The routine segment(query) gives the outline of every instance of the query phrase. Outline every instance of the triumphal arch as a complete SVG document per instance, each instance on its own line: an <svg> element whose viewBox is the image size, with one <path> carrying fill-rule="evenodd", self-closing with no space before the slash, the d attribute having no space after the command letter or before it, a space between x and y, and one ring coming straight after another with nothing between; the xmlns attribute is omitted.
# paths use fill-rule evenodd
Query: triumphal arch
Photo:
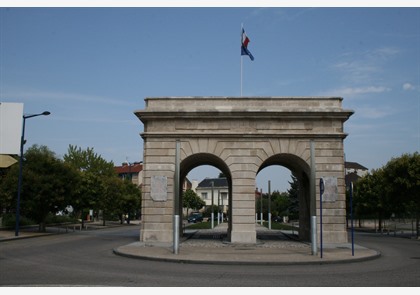
<svg viewBox="0 0 420 295"><path fill-rule="evenodd" d="M144 140L142 212L141 242L148 244L161 243L171 244L174 240L174 214L181 212L182 202L181 184L191 169L203 165L211 165L217 168L227 177L229 188L228 240L232 243L256 243L255 203L256 177L259 171L271 165L280 165L290 169L299 182L299 239L308 240L322 228L324 243L347 243L343 140L347 135L343 129L344 122L352 115L354 111L342 109L342 98L334 97L157 97L145 99L145 108L134 112L144 125L144 131L141 135ZM320 204L320 179L325 180L325 193ZM319 221L322 213L322 225Z"/></svg>

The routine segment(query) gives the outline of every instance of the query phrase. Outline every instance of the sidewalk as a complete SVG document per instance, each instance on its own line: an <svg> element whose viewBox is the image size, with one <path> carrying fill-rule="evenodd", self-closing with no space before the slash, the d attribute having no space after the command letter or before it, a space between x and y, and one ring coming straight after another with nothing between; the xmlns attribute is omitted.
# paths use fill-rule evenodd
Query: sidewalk
<svg viewBox="0 0 420 295"><path fill-rule="evenodd" d="M357 262L376 258L381 255L377 251L354 245L354 257L352 254L352 246L350 243L344 244L329 244L323 245L322 257L319 249L317 255L312 255L310 244L292 240L284 237L286 234L276 230L269 230L263 226L256 225L258 240L256 244L232 244L219 238L222 233L226 233L227 225L224 223L211 230L199 230L192 232L186 232L194 236L200 236L204 237L199 239L189 238L180 240L178 254L174 254L173 247L169 246L146 245L145 243L137 242L119 247L113 250L115 254L132 258L172 262L189 263L216 264L244 264L269 265L325 264L332 263ZM207 236L214 238L209 239L204 238Z"/></svg>
<svg viewBox="0 0 420 295"><path fill-rule="evenodd" d="M69 232L91 230L101 229L110 227L121 226L120 222L114 222L108 221L105 226L102 225L102 221L96 221L94 222L86 222L82 230L81 228L81 224L67 224L52 226L47 226L45 233L38 232L38 226L21 227L19 230L19 235L15 237L15 230L9 229L0 229L0 242L13 240L30 238L48 235L57 234L61 234ZM139 220L130 221L132 225L139 225Z"/></svg>
<svg viewBox="0 0 420 295"><path fill-rule="evenodd" d="M31 238L41 236L49 235L54 234L59 232L57 230L53 232L51 230L44 233L37 232L35 229L29 228L31 229L20 229L19 232L18 236L15 236L15 231L13 230L0 230L0 242L21 239ZM65 232L65 230L63 231L61 232Z"/></svg>

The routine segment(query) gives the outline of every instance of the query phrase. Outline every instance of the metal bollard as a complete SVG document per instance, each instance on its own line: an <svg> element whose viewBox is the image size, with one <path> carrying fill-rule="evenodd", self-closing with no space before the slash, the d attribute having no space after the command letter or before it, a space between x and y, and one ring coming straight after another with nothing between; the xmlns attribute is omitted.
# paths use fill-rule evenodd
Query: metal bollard
<svg viewBox="0 0 420 295"><path fill-rule="evenodd" d="M311 216L311 239L312 255L317 255L317 229L316 216Z"/></svg>
<svg viewBox="0 0 420 295"><path fill-rule="evenodd" d="M174 254L178 254L179 252L179 220L180 216L178 215L174 215L174 221L173 219L174 225L173 242L173 250Z"/></svg>

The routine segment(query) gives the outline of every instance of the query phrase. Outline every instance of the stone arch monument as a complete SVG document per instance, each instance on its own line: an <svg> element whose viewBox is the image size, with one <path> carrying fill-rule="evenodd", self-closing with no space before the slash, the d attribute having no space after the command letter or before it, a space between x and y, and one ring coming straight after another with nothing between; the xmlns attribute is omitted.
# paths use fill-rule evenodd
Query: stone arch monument
<svg viewBox="0 0 420 295"><path fill-rule="evenodd" d="M159 243L172 244L174 237L173 215L182 205L182 200L175 199L176 180L181 182L193 168L203 165L211 165L219 169L227 176L229 188L229 212L228 239L233 243L256 243L255 204L256 174L264 168L273 165L281 165L291 170L299 182L300 217L299 224L299 237L303 240L310 240L312 231L320 231L319 217L317 222L311 223L312 216L320 216L319 205L320 195L319 184L320 178L325 179L325 190L322 209L323 223L323 239L325 243L347 243L343 140L347 135L343 130L344 123L354 112L342 109L342 98L332 97L161 97L145 99L145 109L134 112L144 125L144 132L140 135L144 138L143 176L142 223L140 241L149 244ZM174 172L179 169L179 180Z"/></svg>

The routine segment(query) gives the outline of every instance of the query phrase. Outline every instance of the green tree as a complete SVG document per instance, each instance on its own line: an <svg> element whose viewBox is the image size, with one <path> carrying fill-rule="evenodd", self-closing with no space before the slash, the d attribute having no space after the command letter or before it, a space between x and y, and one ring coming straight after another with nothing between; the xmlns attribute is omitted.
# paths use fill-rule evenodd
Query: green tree
<svg viewBox="0 0 420 295"><path fill-rule="evenodd" d="M209 221L211 221L211 213L215 214L214 215L214 216L218 216L217 215L219 211L219 207L216 205L208 205L210 206L206 206L205 210L203 215L209 218Z"/></svg>
<svg viewBox="0 0 420 295"><path fill-rule="evenodd" d="M100 175L105 176L114 176L115 174L113 161L109 162L104 159L99 155L95 153L93 148L88 148L84 150L77 146L69 145L67 154L63 157L65 162L69 163L78 170L91 172Z"/></svg>
<svg viewBox="0 0 420 295"><path fill-rule="evenodd" d="M71 205L81 218L83 224L89 209L97 211L101 209L101 205L105 204L106 200L101 200L101 198L107 198L106 190L107 178L112 177L116 177L113 162L108 162L99 155L94 152L93 148L88 148L84 150L77 146L69 145L68 152L63 158L66 163L79 171L81 178L81 184L78 188L77 195L74 199Z"/></svg>
<svg viewBox="0 0 420 295"><path fill-rule="evenodd" d="M2 175L0 178L0 214L13 212L16 208L17 189L18 183L18 172L19 166L17 163L2 171Z"/></svg>
<svg viewBox="0 0 420 295"><path fill-rule="evenodd" d="M299 189L299 183L296 177L292 175L292 179L291 183L289 180L290 187L288 191L289 199L290 203L289 204L289 215L290 219L298 219L299 217L299 193L298 195Z"/></svg>
<svg viewBox="0 0 420 295"><path fill-rule="evenodd" d="M274 191L271 196L271 200L272 202L271 206L272 210L271 211L273 217L278 216L284 216L289 215L290 200L289 195L289 194L284 192L280 193L279 191Z"/></svg>
<svg viewBox="0 0 420 295"><path fill-rule="evenodd" d="M188 211L190 208L194 210L198 210L205 206L205 203L193 190L189 189L184 192L183 191L182 199L183 207L186 208L187 208L187 217L188 215Z"/></svg>
<svg viewBox="0 0 420 295"><path fill-rule="evenodd" d="M98 206L102 211L103 221L103 225L106 226L106 220L111 220L115 217L122 217L120 211L121 206L122 208L122 201L124 192L123 189L123 181L116 177L106 177L103 181L104 188L103 189L102 195L99 199ZM120 222L122 223L123 218Z"/></svg>
<svg viewBox="0 0 420 295"><path fill-rule="evenodd" d="M88 148L84 150L75 146L69 145L68 154L64 155L64 160L69 163L78 170L81 176L81 184L78 189L77 198L74 199L73 206L77 212L81 215L83 224L85 215L88 209L92 209L96 211L102 210L103 222L105 226L105 219L112 219L115 217L119 217L122 223L126 214L128 215L128 223L133 216L140 210L141 204L141 192L139 188L130 181L126 181L119 179L115 172L113 162L108 162L94 152L93 148Z"/></svg>
<svg viewBox="0 0 420 295"><path fill-rule="evenodd" d="M413 154L404 154L400 157L391 159L384 167L383 182L383 186L387 195L387 200L393 213L397 215L408 215L411 217L416 219L417 236L419 236L420 202L420 154L417 152Z"/></svg>
<svg viewBox="0 0 420 295"><path fill-rule="evenodd" d="M22 171L22 179L20 209L20 214L33 220L39 224L39 231L45 231L46 223L46 219L49 214L54 214L65 209L69 204L75 193L75 187L79 185L79 180L77 172L61 160L56 157L54 153L45 146L32 145L24 154L24 161ZM14 194L13 202L16 202L17 192L18 167L12 167L4 180L5 186L2 186L2 195L9 201Z"/></svg>
<svg viewBox="0 0 420 295"><path fill-rule="evenodd" d="M123 215L126 214L128 215L127 223L129 223L132 218L137 215L141 208L141 190L134 184L131 182L132 181L117 179L121 181L122 189L122 194L121 196L119 210L121 218L121 222L123 222Z"/></svg>
<svg viewBox="0 0 420 295"><path fill-rule="evenodd" d="M392 215L405 217L409 216L416 219L417 229L417 236L419 236L420 202L420 154L417 152L413 154L404 154L399 157L391 159L386 165L379 169L375 170L361 178L354 184L354 196L353 205L356 218L370 218L373 216L379 219L379 230L382 230L382 221Z"/></svg>
<svg viewBox="0 0 420 295"><path fill-rule="evenodd" d="M96 211L99 210L101 205L100 200L103 195L104 197L105 185L104 183L105 179L100 175L96 174L89 171L79 171L81 180L80 186L78 187L76 196L73 200L71 204L73 206L75 214L79 216L82 221L82 227L84 224L84 222L89 211L91 209Z"/></svg>
<svg viewBox="0 0 420 295"><path fill-rule="evenodd" d="M357 181L354 187L354 205L356 216L359 215L364 217L369 216L375 216L378 220L379 230L382 230L383 219L391 215L390 210L391 206L387 198L384 182L384 169L377 169L366 175Z"/></svg>

